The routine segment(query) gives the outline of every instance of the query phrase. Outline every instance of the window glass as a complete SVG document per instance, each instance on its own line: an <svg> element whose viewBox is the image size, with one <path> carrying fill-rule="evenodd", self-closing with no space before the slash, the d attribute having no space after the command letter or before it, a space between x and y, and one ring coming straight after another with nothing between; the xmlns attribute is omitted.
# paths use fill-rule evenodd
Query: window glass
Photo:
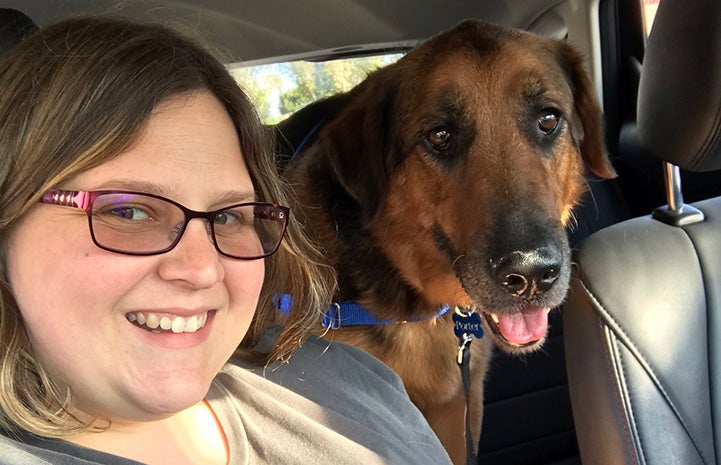
<svg viewBox="0 0 721 465"><path fill-rule="evenodd" d="M658 6L660 0L642 0L645 31L647 36L650 33L653 22Z"/></svg>
<svg viewBox="0 0 721 465"><path fill-rule="evenodd" d="M369 72L398 60L402 56L401 52L392 54L314 62L310 61L296 61L250 66L239 66L231 68L231 72L253 101L264 123L273 124L282 120L295 111L316 100L341 92L348 91L366 77Z"/></svg>

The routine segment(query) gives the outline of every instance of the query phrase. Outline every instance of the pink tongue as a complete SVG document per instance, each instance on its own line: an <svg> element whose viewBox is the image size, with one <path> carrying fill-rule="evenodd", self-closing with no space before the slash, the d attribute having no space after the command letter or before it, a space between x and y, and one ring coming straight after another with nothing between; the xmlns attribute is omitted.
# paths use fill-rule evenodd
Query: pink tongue
<svg viewBox="0 0 721 465"><path fill-rule="evenodd" d="M510 342L516 344L524 344L541 339L546 334L548 323L548 308L539 307L526 309L519 313L507 314L497 314L499 320L497 325L503 337Z"/></svg>

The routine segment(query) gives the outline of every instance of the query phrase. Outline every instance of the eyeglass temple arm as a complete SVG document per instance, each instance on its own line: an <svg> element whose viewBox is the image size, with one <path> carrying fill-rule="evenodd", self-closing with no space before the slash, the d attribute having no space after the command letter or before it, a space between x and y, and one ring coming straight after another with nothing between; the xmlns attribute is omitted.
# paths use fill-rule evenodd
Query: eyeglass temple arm
<svg viewBox="0 0 721 465"><path fill-rule="evenodd" d="M50 189L41 197L41 203L42 203L76 207L81 209L86 210L90 202L90 193L87 191L71 191L54 189Z"/></svg>

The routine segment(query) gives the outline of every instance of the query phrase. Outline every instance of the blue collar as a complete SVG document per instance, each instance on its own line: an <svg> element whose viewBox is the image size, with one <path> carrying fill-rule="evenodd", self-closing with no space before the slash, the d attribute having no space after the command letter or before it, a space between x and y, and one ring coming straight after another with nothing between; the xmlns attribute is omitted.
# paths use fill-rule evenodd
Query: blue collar
<svg viewBox="0 0 721 465"><path fill-rule="evenodd" d="M395 323L402 323L407 321L398 321L390 319L382 320L365 308L351 301L333 302L323 313L323 327L330 329L338 329L343 326L379 325L383 325ZM275 295L273 300L277 308L286 315L289 314L292 304L292 297L287 294ZM437 318L443 315L449 311L450 307L447 304L442 306L432 318ZM409 320L406 322L417 322L426 320L426 318Z"/></svg>
<svg viewBox="0 0 721 465"><path fill-rule="evenodd" d="M384 325L394 323L417 322L426 320L426 318L403 321L398 321L389 319L381 320L371 312L363 307L351 301L333 302L324 312L323 321L323 327L330 329L337 329L343 326L378 325ZM442 306L432 318L438 318L447 312L450 308L447 304Z"/></svg>

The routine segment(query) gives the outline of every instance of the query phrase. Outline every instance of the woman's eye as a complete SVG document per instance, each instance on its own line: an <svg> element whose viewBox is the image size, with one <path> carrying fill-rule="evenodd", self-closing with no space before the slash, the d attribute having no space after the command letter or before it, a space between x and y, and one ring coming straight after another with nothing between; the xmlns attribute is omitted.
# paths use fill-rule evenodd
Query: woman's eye
<svg viewBox="0 0 721 465"><path fill-rule="evenodd" d="M429 132L426 136L426 140L430 147L437 151L443 150L447 148L450 142L451 134L448 130L444 128L436 129Z"/></svg>
<svg viewBox="0 0 721 465"><path fill-rule="evenodd" d="M541 132L545 135L549 135L555 131L559 126L561 119L560 114L554 110L547 109L542 111L537 121L538 127Z"/></svg>
<svg viewBox="0 0 721 465"><path fill-rule="evenodd" d="M216 225L229 225L241 221L242 223L243 218L241 214L237 212L231 211L225 211L216 215L214 221Z"/></svg>
<svg viewBox="0 0 721 465"><path fill-rule="evenodd" d="M144 209L138 207L128 206L123 207L115 207L109 210L108 213L109 214L116 217L120 219L135 221L144 221L152 218Z"/></svg>

